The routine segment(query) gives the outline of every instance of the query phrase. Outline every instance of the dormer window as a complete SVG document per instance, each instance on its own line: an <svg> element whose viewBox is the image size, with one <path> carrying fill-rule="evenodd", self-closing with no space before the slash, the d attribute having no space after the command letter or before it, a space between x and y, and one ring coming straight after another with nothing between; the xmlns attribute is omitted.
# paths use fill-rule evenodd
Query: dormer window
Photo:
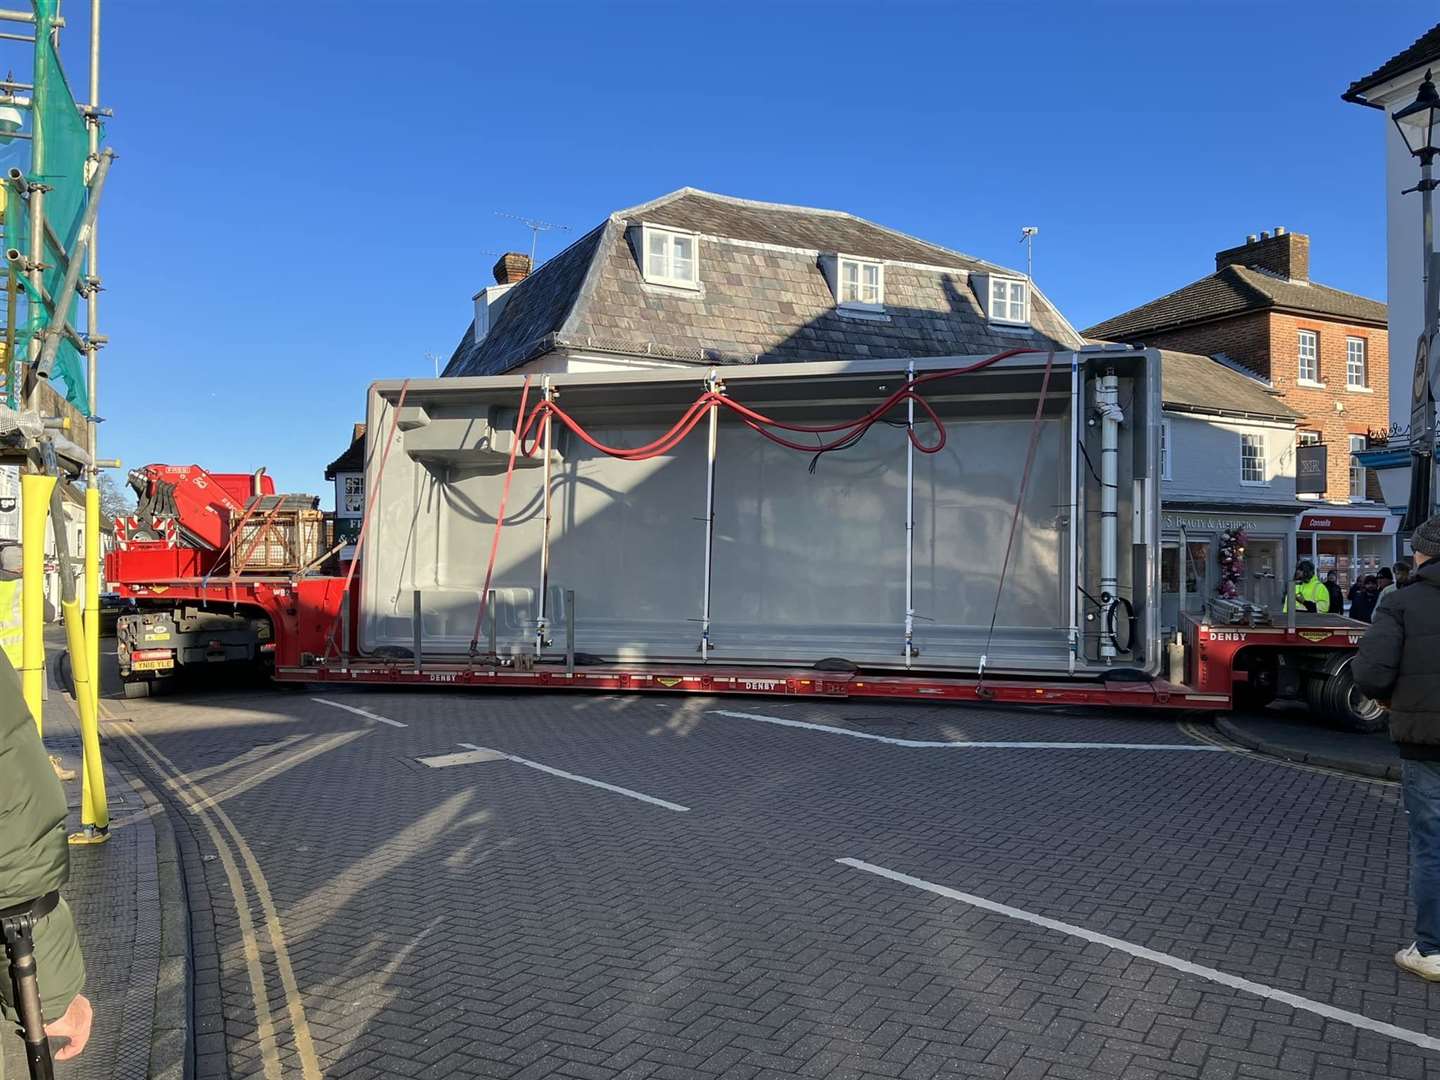
<svg viewBox="0 0 1440 1080"><path fill-rule="evenodd" d="M641 247L643 254L643 276L646 283L690 289L698 289L698 246L695 234L646 225L641 225Z"/></svg>
<svg viewBox="0 0 1440 1080"><path fill-rule="evenodd" d="M988 319L993 322L1011 325L1029 325L1029 296L1027 282L1022 279L991 276L989 280L989 302Z"/></svg>
<svg viewBox="0 0 1440 1080"><path fill-rule="evenodd" d="M884 279L883 264L840 256L838 260L839 280L838 303L844 306L877 309L883 306L884 300L883 285Z"/></svg>

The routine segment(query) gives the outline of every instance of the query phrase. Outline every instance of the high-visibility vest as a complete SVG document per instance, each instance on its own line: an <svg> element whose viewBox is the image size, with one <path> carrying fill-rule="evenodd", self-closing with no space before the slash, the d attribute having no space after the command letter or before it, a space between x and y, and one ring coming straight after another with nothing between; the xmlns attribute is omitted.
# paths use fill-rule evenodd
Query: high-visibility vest
<svg viewBox="0 0 1440 1080"><path fill-rule="evenodd" d="M1307 601L1315 604L1317 613L1328 613L1330 609L1328 588L1317 575L1304 582L1294 584L1294 594L1300 601ZM1288 596L1283 610L1289 611L1289 601Z"/></svg>
<svg viewBox="0 0 1440 1080"><path fill-rule="evenodd" d="M22 582L17 578L13 580L0 580L0 646L17 671L21 668L23 649Z"/></svg>

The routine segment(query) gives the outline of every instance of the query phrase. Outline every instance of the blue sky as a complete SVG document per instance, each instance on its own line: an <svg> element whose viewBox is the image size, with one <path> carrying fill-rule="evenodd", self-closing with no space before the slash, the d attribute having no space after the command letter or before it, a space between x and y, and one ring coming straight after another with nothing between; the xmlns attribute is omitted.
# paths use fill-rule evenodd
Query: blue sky
<svg viewBox="0 0 1440 1080"><path fill-rule="evenodd" d="M324 493L323 466L344 449L372 379L430 373L429 353L449 357L498 251L528 248L529 232L496 210L571 225L539 239L543 258L615 211L685 185L754 198L844 209L977 256L1023 266L1019 227L1037 224L1036 280L1081 328L1211 271L1213 252L1277 224L1310 234L1315 279L1384 298L1382 116L1338 100L1344 86L1414 40L1435 21L1431 4L1288 3L714 4L263 2L108 0L102 100L117 111L108 133L117 153L102 217L105 349L101 387L102 455L240 471L267 464L283 489ZM78 31L63 44L75 85L84 87L83 4L66 5Z"/></svg>

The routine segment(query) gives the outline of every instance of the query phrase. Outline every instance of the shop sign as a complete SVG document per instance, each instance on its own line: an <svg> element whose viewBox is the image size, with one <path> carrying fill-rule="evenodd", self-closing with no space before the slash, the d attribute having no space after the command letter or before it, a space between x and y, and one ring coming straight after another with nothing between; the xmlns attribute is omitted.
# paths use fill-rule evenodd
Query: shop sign
<svg viewBox="0 0 1440 1080"><path fill-rule="evenodd" d="M1322 443L1296 446L1296 477L1295 481L1297 494L1324 494L1327 489L1327 471L1328 454L1327 447Z"/></svg>
<svg viewBox="0 0 1440 1080"><path fill-rule="evenodd" d="M1381 534L1394 530L1386 526L1393 520L1392 515L1317 514L1309 513L1302 515L1299 526L1300 532L1344 532Z"/></svg>
<svg viewBox="0 0 1440 1080"><path fill-rule="evenodd" d="M1252 519L1239 519L1235 517L1218 514L1197 514L1163 513L1163 528L1171 530L1186 529L1217 530L1241 528L1251 532L1260 528L1260 523Z"/></svg>

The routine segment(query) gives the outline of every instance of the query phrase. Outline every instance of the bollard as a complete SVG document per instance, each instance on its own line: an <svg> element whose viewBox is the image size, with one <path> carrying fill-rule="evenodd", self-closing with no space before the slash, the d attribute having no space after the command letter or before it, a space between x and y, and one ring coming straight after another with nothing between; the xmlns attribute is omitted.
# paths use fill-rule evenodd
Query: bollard
<svg viewBox="0 0 1440 1080"><path fill-rule="evenodd" d="M21 673L24 698L39 731L43 735L43 703L45 679L44 616L44 586L45 534L51 495L56 483L56 477L38 474L24 474L22 478L22 604L23 636Z"/></svg>

